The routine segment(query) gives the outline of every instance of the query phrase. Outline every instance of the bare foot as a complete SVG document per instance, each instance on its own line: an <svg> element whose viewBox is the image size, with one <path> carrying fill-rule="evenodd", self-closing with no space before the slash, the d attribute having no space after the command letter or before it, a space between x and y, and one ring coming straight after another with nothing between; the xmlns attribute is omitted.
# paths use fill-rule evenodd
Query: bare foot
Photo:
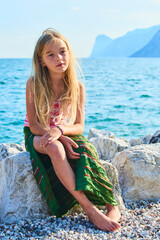
<svg viewBox="0 0 160 240"><path fill-rule="evenodd" d="M92 205L90 206L85 209L84 210L88 217L91 222L98 228L102 230L106 230L107 232L112 231L116 231L119 227L120 229L120 225L117 223L113 221L106 216L99 210L95 207L97 206Z"/></svg>
<svg viewBox="0 0 160 240"><path fill-rule="evenodd" d="M112 220L113 221L118 223L119 220L121 216L120 213L118 206L114 206L112 205L106 204L107 212L106 216Z"/></svg>

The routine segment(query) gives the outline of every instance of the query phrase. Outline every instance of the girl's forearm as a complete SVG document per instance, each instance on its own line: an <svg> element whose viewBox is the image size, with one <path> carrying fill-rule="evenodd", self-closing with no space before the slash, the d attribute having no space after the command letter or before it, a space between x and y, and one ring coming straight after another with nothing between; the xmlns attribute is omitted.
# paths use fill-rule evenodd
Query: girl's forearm
<svg viewBox="0 0 160 240"><path fill-rule="evenodd" d="M60 125L60 127L62 130L64 135L68 135L72 136L80 134L83 134L84 129L84 125L80 124L81 123L77 123L73 125Z"/></svg>
<svg viewBox="0 0 160 240"><path fill-rule="evenodd" d="M78 123L77 123L73 125L62 125L58 126L62 129L63 133L63 135L68 135L72 136L80 134L82 134L84 130L84 126L82 124ZM43 136L46 132L50 130L52 128L48 127L48 128L39 123L35 122L37 123L31 124L30 125L30 129L32 133L36 135Z"/></svg>
<svg viewBox="0 0 160 240"><path fill-rule="evenodd" d="M41 136L45 134L50 128L45 127L41 124L39 123L35 123L30 125L30 129L33 134Z"/></svg>

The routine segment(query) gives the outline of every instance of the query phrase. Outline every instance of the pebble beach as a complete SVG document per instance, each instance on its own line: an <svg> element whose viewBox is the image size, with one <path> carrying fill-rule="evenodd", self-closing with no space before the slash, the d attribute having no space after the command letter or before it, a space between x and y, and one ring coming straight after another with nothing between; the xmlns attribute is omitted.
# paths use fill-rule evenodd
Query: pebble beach
<svg viewBox="0 0 160 240"><path fill-rule="evenodd" d="M52 216L47 218L37 220L29 219L15 223L4 223L6 224L0 223L0 239L9 240L37 240L48 239L52 240L57 239L66 239L71 240L75 239L88 240L112 240L110 239L119 240L132 239L137 240L142 239L149 240L160 240L160 200L148 201L144 201L137 202L125 202L126 209L122 213L120 221L121 227L119 231L113 232L108 233L104 231L96 229L92 223L88 221L88 218L82 213L75 213L63 217L58 219Z"/></svg>

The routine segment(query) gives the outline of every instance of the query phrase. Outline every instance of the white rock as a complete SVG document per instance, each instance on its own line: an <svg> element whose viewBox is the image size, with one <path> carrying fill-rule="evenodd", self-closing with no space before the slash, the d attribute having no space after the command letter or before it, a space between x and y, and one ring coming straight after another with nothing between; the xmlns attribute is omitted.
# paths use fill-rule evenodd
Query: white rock
<svg viewBox="0 0 160 240"><path fill-rule="evenodd" d="M100 130L93 128L92 127L89 131L88 139L90 139L94 137L94 138L97 137L95 138L100 137L105 137L103 136L110 138L115 138L114 134L112 132L108 131Z"/></svg>
<svg viewBox="0 0 160 240"><path fill-rule="evenodd" d="M131 146L127 140L123 141L125 140L118 138L110 138L103 136L101 137L95 137L90 139L90 141L95 147L99 155L100 159L106 160L110 160L114 158L116 153L119 152L120 152L129 147Z"/></svg>
<svg viewBox="0 0 160 240"><path fill-rule="evenodd" d="M25 140L24 140L23 141L22 140L20 144L25 150Z"/></svg>
<svg viewBox="0 0 160 240"><path fill-rule="evenodd" d="M0 160L7 157L8 156L16 154L20 152L25 151L25 148L24 147L17 144L7 144L4 143L0 144Z"/></svg>
<svg viewBox="0 0 160 240"><path fill-rule="evenodd" d="M151 134L149 135L147 135L143 137L135 139L131 139L129 142L131 146L134 146L144 144L149 144L150 143L150 139L151 139L153 135Z"/></svg>
<svg viewBox="0 0 160 240"><path fill-rule="evenodd" d="M142 139L140 138L136 138L138 139L131 139L129 142L131 146L141 145L142 143Z"/></svg>
<svg viewBox="0 0 160 240"><path fill-rule="evenodd" d="M119 205L119 209L124 211L125 207L121 194L121 189L119 183L118 176L118 172L115 166L114 166L110 163L106 161L102 160L101 161L105 169L107 176L109 180L112 184L114 196L116 200Z"/></svg>
<svg viewBox="0 0 160 240"><path fill-rule="evenodd" d="M38 186L33 175L33 173L29 154L24 148L17 144L0 144L0 183L0 221L5 222L11 222L23 220L31 218L42 218L45 216L50 216L46 202L40 191ZM108 163L105 163L105 168L107 172L109 178L113 185L113 189L115 189L115 195L116 199L120 205L120 209L124 209L124 206L120 190L118 183L118 176L115 167Z"/></svg>
<svg viewBox="0 0 160 240"><path fill-rule="evenodd" d="M118 154L116 156L112 162L117 169L119 174L119 182L122 190L122 194L124 199L132 200L136 200L159 199L160 197L160 143L155 144L142 145L129 148Z"/></svg>
<svg viewBox="0 0 160 240"><path fill-rule="evenodd" d="M11 222L16 221L23 220L27 218L40 218L46 215L49 215L48 211L48 207L41 193L35 180L32 172L32 168L30 158L28 152L22 152L18 151L18 149L22 150L21 146L12 144L1 144L0 147L1 151L0 166L0 183L1 181L0 188L0 220L4 222Z"/></svg>

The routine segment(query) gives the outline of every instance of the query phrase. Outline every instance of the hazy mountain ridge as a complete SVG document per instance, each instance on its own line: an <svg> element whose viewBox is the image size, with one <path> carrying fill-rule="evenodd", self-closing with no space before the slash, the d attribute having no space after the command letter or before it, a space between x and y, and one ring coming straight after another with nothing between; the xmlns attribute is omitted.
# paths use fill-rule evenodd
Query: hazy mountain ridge
<svg viewBox="0 0 160 240"><path fill-rule="evenodd" d="M140 50L151 41L154 36L159 30L160 29L160 25L156 25L148 28L140 29L136 29L127 33L124 35L115 39L110 38L105 35L100 35L96 37L95 43L92 50L90 57L128 57L133 55Z"/></svg>
<svg viewBox="0 0 160 240"><path fill-rule="evenodd" d="M149 42L147 45L146 45L141 49L132 55L130 56L133 57L149 57L147 58L152 57L160 57L160 29L153 37Z"/></svg>
<svg viewBox="0 0 160 240"><path fill-rule="evenodd" d="M101 56L101 53L102 55L104 50L113 40L105 35L98 35L96 38L95 43L92 50L92 54L97 56Z"/></svg>

